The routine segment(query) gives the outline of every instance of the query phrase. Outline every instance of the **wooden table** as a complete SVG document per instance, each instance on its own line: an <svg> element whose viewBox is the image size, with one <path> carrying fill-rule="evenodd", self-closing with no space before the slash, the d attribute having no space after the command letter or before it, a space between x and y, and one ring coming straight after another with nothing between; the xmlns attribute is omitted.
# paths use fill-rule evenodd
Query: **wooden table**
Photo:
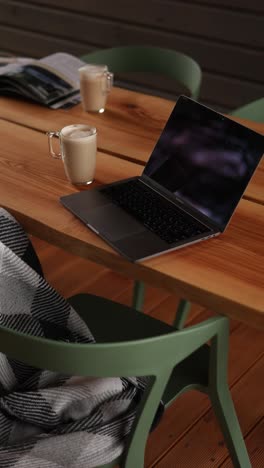
<svg viewBox="0 0 264 468"><path fill-rule="evenodd" d="M263 272L264 189L263 161L255 175L238 207L226 232L219 237L136 264L128 262L60 205L59 197L64 194L74 193L77 189L67 182L61 162L49 159L45 131L59 129L70 123L86 122L96 126L99 134L96 184L106 183L141 173L143 164L148 158L157 138L175 103L162 99L114 88L106 112L102 115L95 115L83 112L80 106L67 111L54 111L31 104L0 97L0 134L1 138L0 155L0 204L11 211L24 226L27 231L71 252L109 267L132 278L142 280L154 286L160 286L222 314L238 319L252 326L264 328ZM245 122L260 133L264 133L264 125Z"/></svg>

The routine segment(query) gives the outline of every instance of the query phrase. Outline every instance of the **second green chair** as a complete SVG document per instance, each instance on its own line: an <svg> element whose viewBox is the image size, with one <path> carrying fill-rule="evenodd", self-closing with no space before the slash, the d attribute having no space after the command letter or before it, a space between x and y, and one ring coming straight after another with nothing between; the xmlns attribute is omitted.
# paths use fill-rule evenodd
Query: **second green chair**
<svg viewBox="0 0 264 468"><path fill-rule="evenodd" d="M263 123L264 121L264 97L259 99L251 102L241 107L234 110L230 113L233 116L241 118L246 119L252 120L256 122Z"/></svg>
<svg viewBox="0 0 264 468"><path fill-rule="evenodd" d="M186 88L191 97L198 98L201 84L202 74L199 64L191 57L180 52L174 50L148 46L125 46L95 51L81 57L82 60L88 63L99 64L106 64L112 73L133 73L137 72L154 73L173 78L180 84Z"/></svg>

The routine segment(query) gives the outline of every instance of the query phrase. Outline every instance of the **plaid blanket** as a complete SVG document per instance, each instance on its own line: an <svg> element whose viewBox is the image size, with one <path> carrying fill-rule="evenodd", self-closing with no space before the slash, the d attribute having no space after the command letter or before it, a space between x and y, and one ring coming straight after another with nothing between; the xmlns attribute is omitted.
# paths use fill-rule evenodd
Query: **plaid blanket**
<svg viewBox="0 0 264 468"><path fill-rule="evenodd" d="M34 368L0 353L0 468L91 468L109 462L121 454L126 436L130 429L144 384L141 379L105 378L88 378L62 375L54 372ZM40 263L29 239L17 221L4 209L0 208L0 325L33 335L58 340L83 343L93 343L94 339L87 326L68 302L55 291L45 280Z"/></svg>

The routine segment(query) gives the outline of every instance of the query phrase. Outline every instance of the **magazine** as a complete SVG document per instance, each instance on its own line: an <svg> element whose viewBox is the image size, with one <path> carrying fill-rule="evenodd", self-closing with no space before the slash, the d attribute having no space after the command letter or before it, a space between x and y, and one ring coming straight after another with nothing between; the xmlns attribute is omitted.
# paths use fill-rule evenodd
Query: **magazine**
<svg viewBox="0 0 264 468"><path fill-rule="evenodd" d="M29 99L54 109L70 107L80 102L80 90L78 69L86 63L67 53L55 53L39 60L27 58L20 58L4 57L0 59L0 95L17 96Z"/></svg>

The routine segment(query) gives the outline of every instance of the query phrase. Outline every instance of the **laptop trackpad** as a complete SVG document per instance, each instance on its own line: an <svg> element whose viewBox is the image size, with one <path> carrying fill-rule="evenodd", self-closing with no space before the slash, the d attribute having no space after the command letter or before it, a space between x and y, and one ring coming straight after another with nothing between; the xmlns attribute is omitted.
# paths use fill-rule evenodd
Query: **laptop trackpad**
<svg viewBox="0 0 264 468"><path fill-rule="evenodd" d="M107 204L92 211L87 214L86 217L88 224L92 225L97 231L106 237L110 240L115 241L123 238L127 236L141 232L145 230L144 226L135 220L135 219L120 208L112 204Z"/></svg>

